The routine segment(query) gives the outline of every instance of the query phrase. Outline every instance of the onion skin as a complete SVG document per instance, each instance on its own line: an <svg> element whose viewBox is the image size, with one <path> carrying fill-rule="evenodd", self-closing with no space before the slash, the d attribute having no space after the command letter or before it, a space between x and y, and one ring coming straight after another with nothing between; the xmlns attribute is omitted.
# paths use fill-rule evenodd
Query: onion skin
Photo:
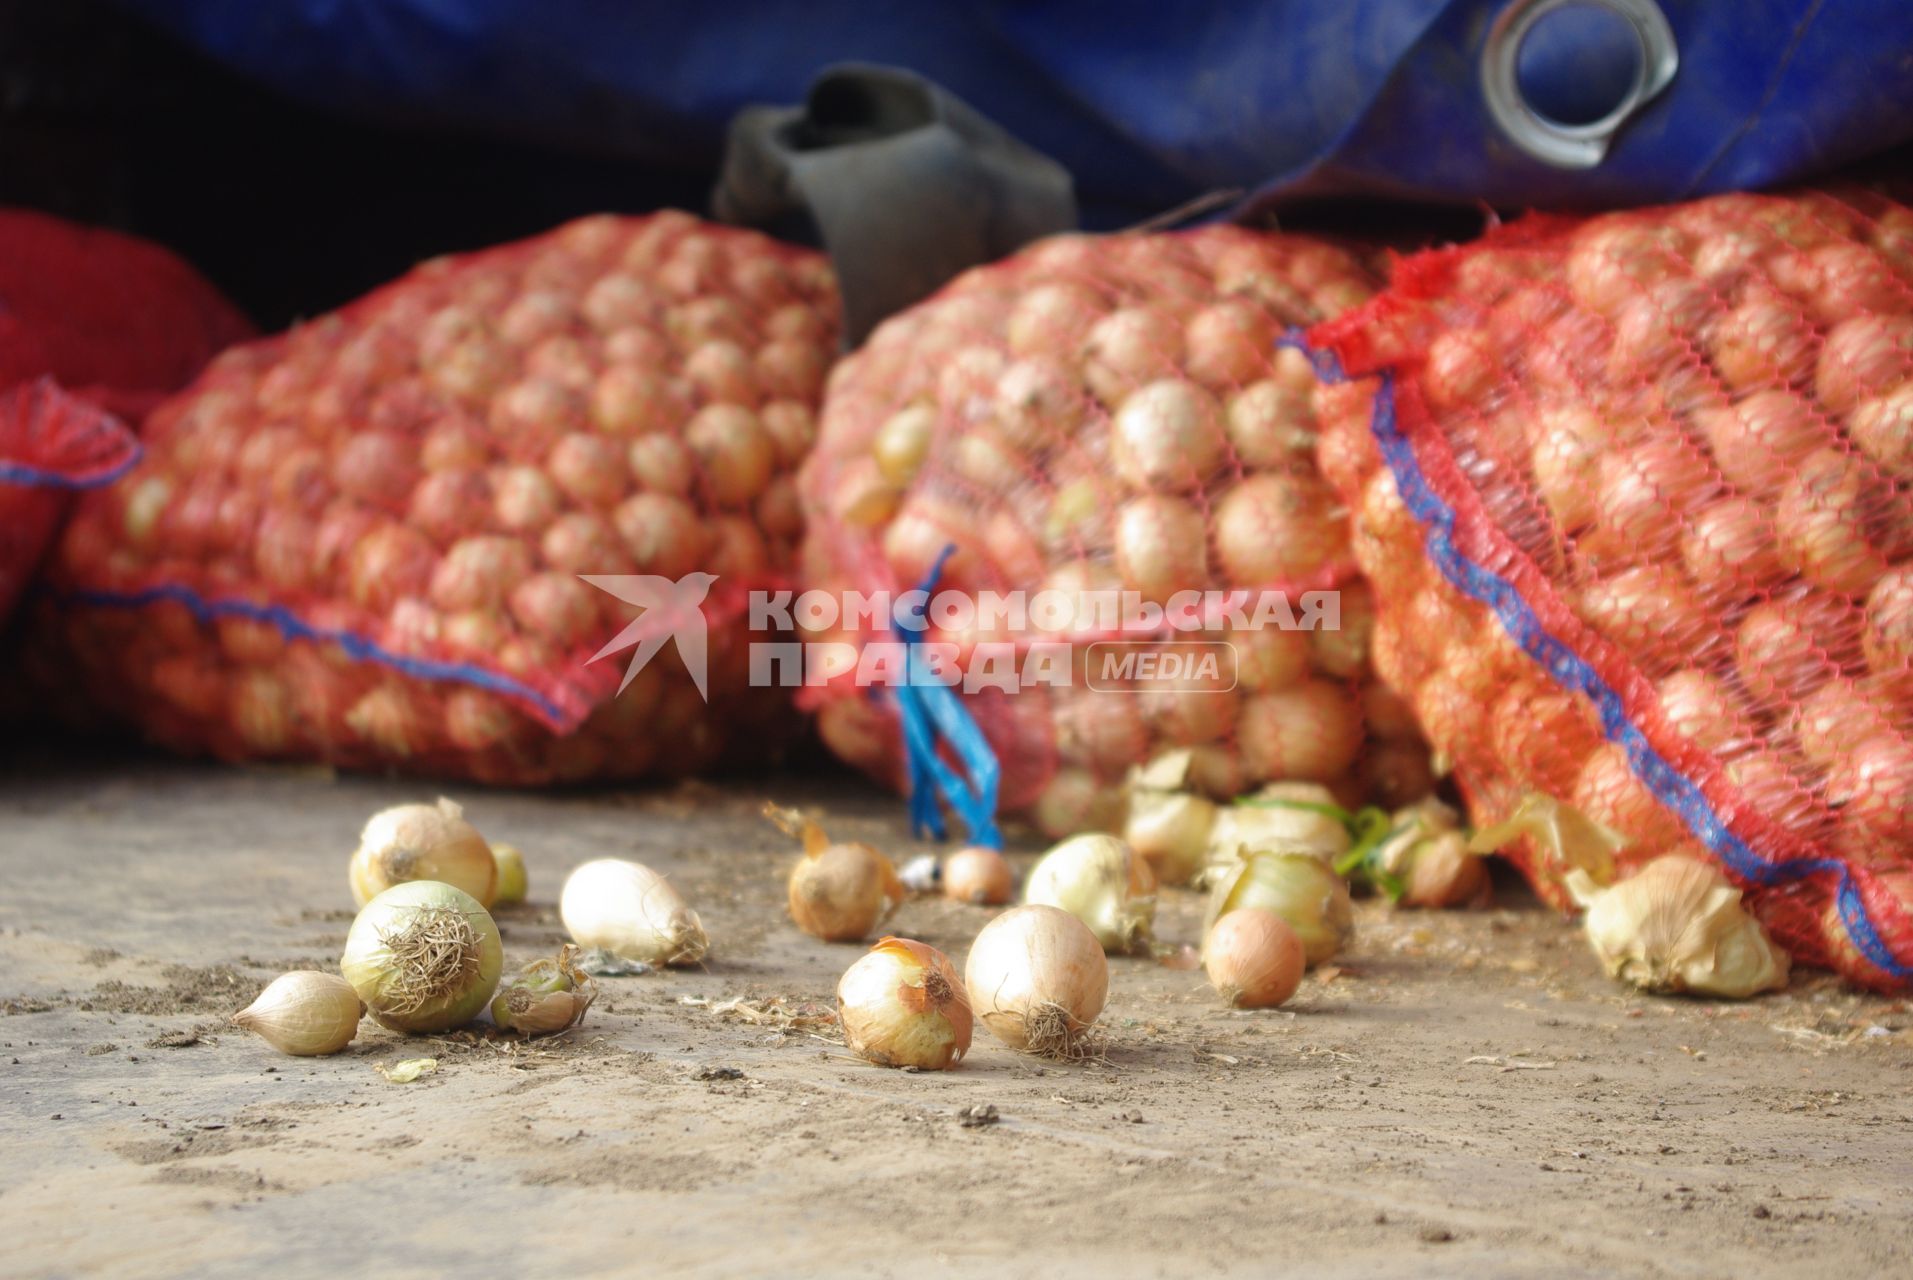
<svg viewBox="0 0 1913 1280"><path fill-rule="evenodd" d="M435 805L401 805L383 811L368 821L349 868L349 881L356 903L362 908L384 890L408 881L427 880L451 884L489 907L495 898L498 867L492 849L464 818L460 806L441 797Z"/></svg>
<svg viewBox="0 0 1913 1280"><path fill-rule="evenodd" d="M1302 943L1287 922L1273 912L1258 907L1228 911L1215 923L1203 945L1203 963L1209 978L1226 1003L1239 1008L1274 1008L1289 1000L1299 985L1307 961Z"/></svg>
<svg viewBox="0 0 1913 1280"><path fill-rule="evenodd" d="M1001 905L1009 902L1015 893L1015 872L1000 852L989 848L971 847L956 851L945 859L942 869L942 891L947 898L976 905Z"/></svg>
<svg viewBox="0 0 1913 1280"><path fill-rule="evenodd" d="M942 952L921 942L886 936L845 972L837 988L839 1021L851 1050L876 1065L941 1071L956 1065L969 1050L972 1039L972 1016L965 988L953 964Z"/></svg>
<svg viewBox="0 0 1913 1280"><path fill-rule="evenodd" d="M964 972L972 1011L997 1038L1016 1051L1067 1059L1085 1055L1084 1037L1106 1004L1109 966L1103 950L1085 924L1059 908L1027 904L1002 913L983 928L972 945Z"/></svg>

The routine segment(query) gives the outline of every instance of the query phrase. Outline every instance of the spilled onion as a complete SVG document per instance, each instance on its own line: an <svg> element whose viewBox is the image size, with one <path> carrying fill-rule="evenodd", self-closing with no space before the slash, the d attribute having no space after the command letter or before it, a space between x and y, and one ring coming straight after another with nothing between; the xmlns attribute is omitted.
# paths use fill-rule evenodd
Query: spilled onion
<svg viewBox="0 0 1913 1280"><path fill-rule="evenodd" d="M869 845L855 842L833 844L818 824L799 812L766 803L764 813L780 829L803 840L804 854L792 870L786 886L791 919L805 932L826 941L862 941L902 900L906 892L890 860Z"/></svg>
<svg viewBox="0 0 1913 1280"><path fill-rule="evenodd" d="M579 866L568 878L561 893L560 917L574 941L586 949L604 949L624 958L649 964L686 966L698 964L709 950L709 940L698 915L664 877L640 863L617 859L597 859Z"/></svg>
<svg viewBox="0 0 1913 1280"><path fill-rule="evenodd" d="M339 976L313 971L293 971L273 980L248 1007L231 1017L232 1024L255 1033L280 1052L295 1056L322 1056L340 1051L354 1038L365 1007L350 984Z"/></svg>
<svg viewBox="0 0 1913 1280"><path fill-rule="evenodd" d="M411 881L383 891L362 909L351 926L340 965L341 973L379 1023L400 1032L441 1032L471 1021L490 1000L502 970L502 950L495 922L474 897L452 886L432 881Z"/></svg>
<svg viewBox="0 0 1913 1280"><path fill-rule="evenodd" d="M1304 853L1243 850L1234 870L1218 880L1209 903L1205 935L1224 914L1245 908L1264 908L1283 918L1301 941L1309 966L1325 963L1347 944L1353 930L1352 903L1346 882L1319 858Z"/></svg>
<svg viewBox="0 0 1913 1280"><path fill-rule="evenodd" d="M494 899L498 867L492 849L464 817L460 806L442 796L435 804L406 804L385 809L368 820L349 868L349 882L357 904L362 908L381 892L403 882L429 880L453 885L488 907Z"/></svg>
<svg viewBox="0 0 1913 1280"><path fill-rule="evenodd" d="M1091 1029L1107 999L1108 964L1101 944L1080 920L1058 907L1027 905L1010 909L987 924L972 944L964 972L972 1012L1009 1048L1039 1056L1071 1061L1094 1053Z"/></svg>
<svg viewBox="0 0 1913 1280"><path fill-rule="evenodd" d="M1155 907L1156 880L1147 863L1120 838L1102 834L1085 834L1066 839L1047 852L1031 870L1024 891L1025 903L1061 908L1083 922L1107 952L1133 952L1148 948Z"/></svg>
<svg viewBox="0 0 1913 1280"><path fill-rule="evenodd" d="M972 1015L965 989L952 963L942 952L921 942L885 936L845 972L837 988L840 1023L851 1051L877 1065L939 1071L956 1065L968 1050L972 1040Z"/></svg>

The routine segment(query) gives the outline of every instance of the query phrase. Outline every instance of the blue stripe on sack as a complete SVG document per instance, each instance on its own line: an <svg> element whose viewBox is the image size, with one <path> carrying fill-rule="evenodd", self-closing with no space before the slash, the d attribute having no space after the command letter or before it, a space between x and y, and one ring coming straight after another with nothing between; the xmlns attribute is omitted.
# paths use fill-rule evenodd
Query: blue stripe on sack
<svg viewBox="0 0 1913 1280"><path fill-rule="evenodd" d="M92 590L54 593L55 600L112 608L139 608L163 601L181 602L203 623L221 616L237 616L271 624L289 639L337 643L353 660L373 662L423 680L458 682L533 703L554 721L562 722L566 717L557 704L533 688L507 676L471 664L438 661L390 652L355 633L312 627L283 606L266 606L238 600L207 600L185 586L167 585L129 593Z"/></svg>
<svg viewBox="0 0 1913 1280"><path fill-rule="evenodd" d="M1406 507L1422 526L1429 555L1454 587L1489 606L1510 636L1560 684L1583 694L1595 704L1607 739L1621 743L1634 773L1660 802L1678 815L1692 834L1742 879L1762 885L1780 885L1823 872L1836 876L1838 911L1851 939L1870 962L1896 978L1913 978L1913 967L1896 960L1867 915L1858 888L1844 862L1826 857L1773 862L1760 857L1727 827L1698 788L1658 754L1628 716L1622 698L1569 647L1548 633L1513 583L1466 558L1453 544L1455 513L1428 484L1411 444L1397 429L1392 372L1382 372L1369 424ZM1305 353L1322 381L1333 383L1347 380L1332 352L1313 350L1296 330L1277 342Z"/></svg>
<svg viewBox="0 0 1913 1280"><path fill-rule="evenodd" d="M131 470L143 457L143 446L136 442L131 445L129 454L121 463L105 473L78 478L61 473L21 464L0 462L0 483L10 483L27 487L81 490L97 488L113 482Z"/></svg>

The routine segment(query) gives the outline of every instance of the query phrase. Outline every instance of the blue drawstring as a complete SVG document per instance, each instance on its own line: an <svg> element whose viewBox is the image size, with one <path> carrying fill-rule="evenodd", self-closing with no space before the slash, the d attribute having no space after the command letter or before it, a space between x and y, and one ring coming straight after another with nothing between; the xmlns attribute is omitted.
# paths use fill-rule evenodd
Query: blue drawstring
<svg viewBox="0 0 1913 1280"><path fill-rule="evenodd" d="M1000 850L1003 841L995 822L1001 765L956 691L932 674L919 651L923 627L906 627L893 616L892 632L906 649L905 680L893 691L902 725L909 780L909 803L912 828L918 835L943 840L947 833L938 798L947 803L966 827L972 844ZM945 563L957 549L954 544L945 547L919 588L926 601L932 595ZM961 773L938 752L938 737L947 742L964 768ZM919 605L911 613L921 621L926 607Z"/></svg>

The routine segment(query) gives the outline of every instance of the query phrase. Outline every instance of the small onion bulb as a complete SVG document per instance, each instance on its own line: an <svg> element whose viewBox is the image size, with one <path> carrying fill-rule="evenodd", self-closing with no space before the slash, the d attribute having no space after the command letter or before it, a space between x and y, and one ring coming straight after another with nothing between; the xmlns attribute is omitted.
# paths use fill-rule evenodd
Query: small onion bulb
<svg viewBox="0 0 1913 1280"><path fill-rule="evenodd" d="M1225 914L1248 907L1266 908L1286 920L1302 943L1310 966L1326 962L1345 946L1353 930L1352 902L1346 882L1320 859L1307 853L1245 851L1239 864L1218 881L1208 911L1209 929Z"/></svg>
<svg viewBox="0 0 1913 1280"><path fill-rule="evenodd" d="M579 866L567 880L561 893L560 916L572 939L583 947L605 949L627 959L655 965L690 966L700 962L709 949L709 940L697 914L665 878L644 865L620 859L598 859Z"/></svg>
<svg viewBox="0 0 1913 1280"><path fill-rule="evenodd" d="M354 1038L365 1007L351 985L341 977L314 971L296 971L282 975L269 984L251 1004L231 1018L232 1025L254 1032L279 1052L295 1056L322 1056L340 1051Z"/></svg>
<svg viewBox="0 0 1913 1280"><path fill-rule="evenodd" d="M1129 952L1147 948L1154 916L1156 879L1148 864L1123 840L1103 833L1072 836L1053 847L1031 870L1024 892L1025 903L1058 907L1082 921L1108 952Z"/></svg>
<svg viewBox="0 0 1913 1280"><path fill-rule="evenodd" d="M954 852L945 859L941 874L942 890L945 896L957 901L980 905L1000 905L1010 901L1014 893L1015 877L1013 869L999 851L981 847L969 847Z"/></svg>
<svg viewBox="0 0 1913 1280"><path fill-rule="evenodd" d="M513 845L499 843L491 845L496 865L497 877L493 905L500 906L521 904L526 900L528 889L528 878L521 851Z"/></svg>
<svg viewBox="0 0 1913 1280"><path fill-rule="evenodd" d="M1008 910L983 927L972 945L965 967L965 983L973 1012L995 1036L1014 1050L1065 1060L1087 1057L1094 1049L1089 1034L1107 999L1108 966L1104 951L1086 925L1065 910L1043 905L1025 905Z"/></svg>
<svg viewBox="0 0 1913 1280"><path fill-rule="evenodd" d="M434 881L410 881L381 892L360 911L349 932L340 966L342 974L377 1021L392 1030L415 1033L444 1031L471 1021L492 997L502 970L502 949L495 921L475 898L452 886Z"/></svg>
<svg viewBox="0 0 1913 1280"><path fill-rule="evenodd" d="M940 1071L956 1065L967 1052L972 1041L972 1017L968 998L954 965L941 951L914 940L885 937L845 972L837 988L840 1023L851 1051L877 1065Z"/></svg>
<svg viewBox="0 0 1913 1280"><path fill-rule="evenodd" d="M1242 1008L1269 1008L1281 1005L1296 991L1307 961L1302 943L1291 926L1282 917L1267 909L1251 907L1229 911L1217 920L1204 942L1203 964L1211 982L1227 1003Z"/></svg>
<svg viewBox="0 0 1913 1280"><path fill-rule="evenodd" d="M565 1031L580 1024L597 991L591 979L575 967L576 947L566 944L556 957L537 960L502 985L491 1002L492 1019L499 1029L530 1037Z"/></svg>
<svg viewBox="0 0 1913 1280"><path fill-rule="evenodd" d="M854 842L833 844L815 822L798 812L767 804L764 812L780 829L803 840L805 853L791 871L786 887L791 918L803 931L826 941L861 941L902 901L906 891L888 858L867 844Z"/></svg>
<svg viewBox="0 0 1913 1280"><path fill-rule="evenodd" d="M349 881L357 904L362 908L385 889L410 881L428 880L453 885L489 907L495 897L498 864L486 840L464 819L460 805L441 797L435 805L409 804L385 809L368 820L349 868Z"/></svg>

